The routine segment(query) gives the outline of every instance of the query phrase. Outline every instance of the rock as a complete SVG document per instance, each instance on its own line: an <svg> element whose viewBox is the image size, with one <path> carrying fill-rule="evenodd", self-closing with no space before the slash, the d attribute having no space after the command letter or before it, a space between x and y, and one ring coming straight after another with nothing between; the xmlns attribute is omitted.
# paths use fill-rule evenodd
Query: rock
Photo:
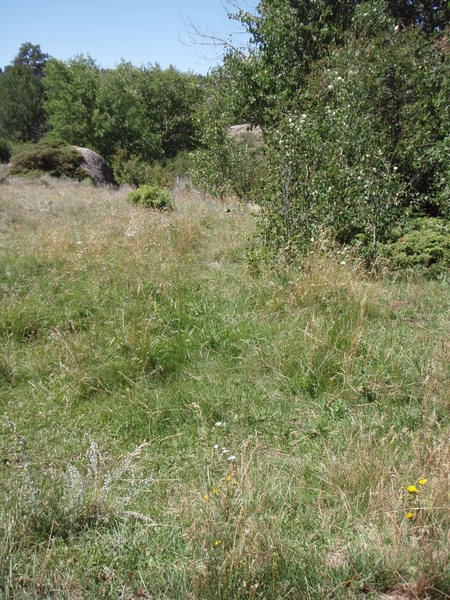
<svg viewBox="0 0 450 600"><path fill-rule="evenodd" d="M112 172L110 168L102 156L91 150L83 147L74 146L75 149L81 154L82 158L80 163L80 167L87 172L92 179L95 185L102 185L115 184L115 181Z"/></svg>
<svg viewBox="0 0 450 600"><path fill-rule="evenodd" d="M257 126L253 127L249 124L240 124L232 126L228 129L228 133L231 138L236 139L240 139L246 136L253 138L257 142L262 142L263 136L261 127Z"/></svg>

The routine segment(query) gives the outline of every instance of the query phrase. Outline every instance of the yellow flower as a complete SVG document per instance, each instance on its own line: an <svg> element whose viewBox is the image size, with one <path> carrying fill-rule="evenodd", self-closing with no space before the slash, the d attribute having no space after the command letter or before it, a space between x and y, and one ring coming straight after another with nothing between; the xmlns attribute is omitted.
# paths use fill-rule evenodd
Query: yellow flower
<svg viewBox="0 0 450 600"><path fill-rule="evenodd" d="M406 518L409 520L413 519L414 516L412 512L407 512L406 514Z"/></svg>
<svg viewBox="0 0 450 600"><path fill-rule="evenodd" d="M418 492L418 488L414 485L409 485L407 489L409 493L414 494Z"/></svg>
<svg viewBox="0 0 450 600"><path fill-rule="evenodd" d="M219 486L218 486L214 488L213 489L213 494L217 494L218 492L218 490Z"/></svg>
<svg viewBox="0 0 450 600"><path fill-rule="evenodd" d="M229 481L227 482L231 481L231 476L229 475L226 476L226 481Z"/></svg>
<svg viewBox="0 0 450 600"><path fill-rule="evenodd" d="M426 485L427 481L426 477L418 480L419 485L423 486Z"/></svg>
<svg viewBox="0 0 450 600"><path fill-rule="evenodd" d="M215 548L216 547L220 545L221 541L221 540L216 539L214 543Z"/></svg>
<svg viewBox="0 0 450 600"><path fill-rule="evenodd" d="M203 497L204 501L207 502L209 501L209 495L207 494L206 493Z"/></svg>

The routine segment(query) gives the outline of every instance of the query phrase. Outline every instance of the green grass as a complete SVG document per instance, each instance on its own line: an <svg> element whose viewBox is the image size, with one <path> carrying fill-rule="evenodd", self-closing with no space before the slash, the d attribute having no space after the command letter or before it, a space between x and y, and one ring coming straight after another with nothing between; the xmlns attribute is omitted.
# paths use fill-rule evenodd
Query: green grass
<svg viewBox="0 0 450 600"><path fill-rule="evenodd" d="M174 212L159 213L126 203L127 190L113 191L45 178L34 182L9 180L0 186L0 405L2 413L0 447L0 594L6 598L240 598L244 599L391 597L443 596L449 589L446 550L448 503L447 399L448 391L448 289L443 281L373 281L360 268L318 250L300 270L278 273L265 266L256 271L246 260L247 239L253 234L255 218L234 204L231 211L186 189L177 192ZM415 496L401 488L415 483L420 490ZM425 487L416 482L426 476Z"/></svg>

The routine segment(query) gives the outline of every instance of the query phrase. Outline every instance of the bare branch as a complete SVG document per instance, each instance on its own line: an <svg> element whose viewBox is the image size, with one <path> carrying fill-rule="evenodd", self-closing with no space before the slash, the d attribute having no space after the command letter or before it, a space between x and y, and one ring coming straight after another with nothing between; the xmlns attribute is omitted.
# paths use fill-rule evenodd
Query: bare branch
<svg viewBox="0 0 450 600"><path fill-rule="evenodd" d="M225 51L230 50L235 53L243 60L247 60L249 55L245 50L243 46L240 46L234 42L234 36L241 35L248 33L242 30L230 32L227 37L217 35L214 31L202 28L189 17L184 19L186 31L190 44L197 46L207 46L221 50L218 56L221 56ZM222 5L229 17L234 14L238 15L246 12L244 8L239 4L238 0L223 0Z"/></svg>

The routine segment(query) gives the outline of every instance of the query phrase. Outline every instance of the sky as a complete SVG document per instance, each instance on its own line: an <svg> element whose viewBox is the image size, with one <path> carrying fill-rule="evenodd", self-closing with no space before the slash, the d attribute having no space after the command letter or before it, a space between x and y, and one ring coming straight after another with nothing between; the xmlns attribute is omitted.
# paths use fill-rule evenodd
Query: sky
<svg viewBox="0 0 450 600"><path fill-rule="evenodd" d="M43 52L64 61L78 54L91 55L103 69L113 67L123 59L137 65L159 63L164 69L171 64L180 70L206 74L209 69L220 62L220 51L211 47L191 43L186 24L189 20L202 30L220 37L239 30L238 24L227 19L226 0L0 0L0 68L12 61L22 43L27 42L40 45ZM246 9L253 10L258 0L243 0L240 4ZM245 39L241 34L237 39Z"/></svg>

